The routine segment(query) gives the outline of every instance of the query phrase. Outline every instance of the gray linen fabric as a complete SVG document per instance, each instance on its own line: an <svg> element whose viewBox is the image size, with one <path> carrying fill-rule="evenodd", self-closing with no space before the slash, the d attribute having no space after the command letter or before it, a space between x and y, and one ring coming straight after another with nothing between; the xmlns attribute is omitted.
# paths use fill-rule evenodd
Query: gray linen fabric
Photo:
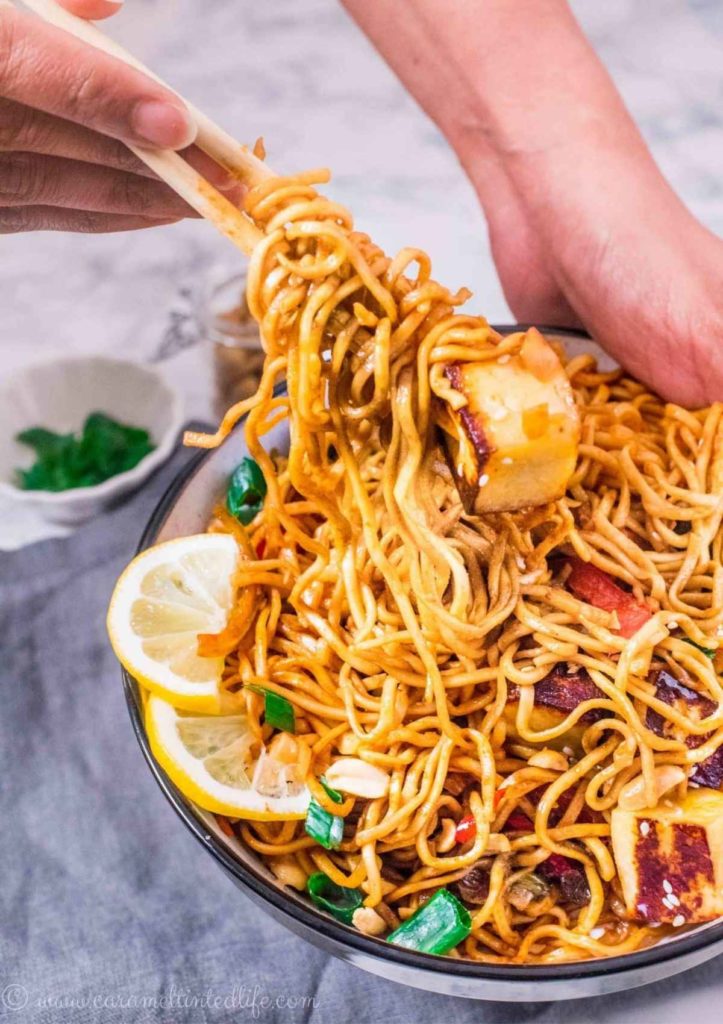
<svg viewBox="0 0 723 1024"><path fill-rule="evenodd" d="M116 575L131 555L157 499L188 455L180 451L151 484L122 506L68 538L43 542L14 553L0 555L0 765L2 874L0 880L0 1020L21 1023L66 1021L211 1022L252 1020L322 1024L402 1024L611 1021L654 1024L721 1019L713 997L719 986L720 959L668 982L603 1000L583 1000L562 1004L512 1004L476 1003L413 990L374 978L318 952L268 918L229 882L176 818L146 768L127 719L117 666L103 630L105 609Z"/></svg>

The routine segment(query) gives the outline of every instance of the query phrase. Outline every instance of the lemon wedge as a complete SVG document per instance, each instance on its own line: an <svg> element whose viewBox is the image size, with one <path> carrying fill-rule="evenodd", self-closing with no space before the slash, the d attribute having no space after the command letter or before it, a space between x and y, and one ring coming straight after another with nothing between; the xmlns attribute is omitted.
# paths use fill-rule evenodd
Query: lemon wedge
<svg viewBox="0 0 723 1024"><path fill-rule="evenodd" d="M178 709L153 693L147 701L145 717L147 733L154 756L174 784L186 797L205 810L231 817L261 820L284 820L304 818L311 797L306 786L296 781L289 766L273 761L259 745L250 731L247 718L242 714L216 715L200 715Z"/></svg>
<svg viewBox="0 0 723 1024"><path fill-rule="evenodd" d="M126 669L143 687L165 698L176 706L199 712L218 713L222 710L220 684L225 659L201 657L197 654L198 634L220 632L227 623L234 597L232 579L239 560L239 550L234 538L226 534L202 534L169 541L142 552L130 563L117 582L108 610L107 629L115 654Z"/></svg>

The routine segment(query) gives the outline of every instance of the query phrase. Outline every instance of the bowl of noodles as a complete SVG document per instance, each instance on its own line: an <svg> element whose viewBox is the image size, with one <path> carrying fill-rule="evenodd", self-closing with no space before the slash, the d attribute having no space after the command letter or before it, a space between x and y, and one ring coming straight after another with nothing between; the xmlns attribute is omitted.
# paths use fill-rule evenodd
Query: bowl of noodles
<svg viewBox="0 0 723 1024"><path fill-rule="evenodd" d="M434 957L388 946L381 939L365 936L327 916L292 888L283 888L263 858L247 846L234 830L231 836L216 816L189 802L170 780L153 757L143 719L141 691L134 679L124 670L124 684L129 711L139 743L156 780L178 815L230 878L257 903L305 939L373 973L417 987L481 999L563 999L598 994L652 982L696 965L723 950L723 925L714 923L664 938L654 946L604 959L591 959L573 964L513 965ZM199 531L211 520L219 500L223 500L232 471L247 452L240 424L227 446L196 456L173 483L155 511L141 539L139 550ZM577 353L597 350L596 345L580 335L555 330L544 333L564 339L566 346ZM288 431L281 425L267 437L268 448L283 452L288 446ZM518 329L501 327L503 333Z"/></svg>
<svg viewBox="0 0 723 1024"><path fill-rule="evenodd" d="M117 638L121 613L142 626L136 670L117 642L131 717L149 767L180 817L237 885L298 934L372 973L429 990L482 999L562 999L601 994L658 980L701 962L723 949L723 697L720 646L723 611L723 411L720 404L692 412L667 403L608 362L585 335L543 328L497 327L457 309L469 296L434 283L426 254L410 248L391 260L353 228L347 212L316 194L319 173L257 185L246 202L250 217L264 230L248 271L248 303L266 344L264 370L257 394L230 409L215 435L189 435L187 442L205 448L165 494L111 603L109 629ZM186 565L160 578L158 566L178 537L237 553L221 593L227 610L210 632L195 627L217 581L206 564L197 602ZM122 596L149 551L154 567L135 603ZM166 676L172 658L192 680L174 703ZM152 655L166 663L163 688L153 678ZM203 761L207 790L188 776ZM166 627L168 593L180 626ZM193 680L204 685L204 704L194 703Z"/></svg>

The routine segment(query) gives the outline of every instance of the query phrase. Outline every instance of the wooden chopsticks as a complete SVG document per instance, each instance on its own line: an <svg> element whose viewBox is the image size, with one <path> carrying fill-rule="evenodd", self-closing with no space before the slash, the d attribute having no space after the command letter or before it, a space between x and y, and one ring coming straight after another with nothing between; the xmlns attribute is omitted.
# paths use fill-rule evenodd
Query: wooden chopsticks
<svg viewBox="0 0 723 1024"><path fill-rule="evenodd" d="M192 167L175 151L129 145L130 149L150 168L204 218L210 221L227 237L248 255L262 236L260 230L220 192ZM246 147L236 141L202 112L179 95L197 125L196 145L245 184L252 186L273 175L271 169ZM23 0L24 4L48 22L106 53L145 73L169 89L163 81L114 41L105 36L95 25L72 14L53 0Z"/></svg>

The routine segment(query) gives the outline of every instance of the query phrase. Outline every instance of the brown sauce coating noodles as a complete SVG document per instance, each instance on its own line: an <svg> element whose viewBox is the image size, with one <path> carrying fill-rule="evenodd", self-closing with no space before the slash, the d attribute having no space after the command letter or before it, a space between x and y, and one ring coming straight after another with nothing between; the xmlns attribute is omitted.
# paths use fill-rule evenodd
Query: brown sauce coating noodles
<svg viewBox="0 0 723 1024"><path fill-rule="evenodd" d="M266 358L258 393L229 410L216 434L189 439L208 448L221 442L245 413L247 446L268 481L265 506L246 532L260 557L243 561L238 586L253 589L252 625L227 660L226 686L260 681L294 703L310 787L321 803L347 818L342 849L326 852L304 833L303 822L239 824L240 836L272 866L291 858L305 876L320 869L340 885L359 887L388 924L407 918L439 885L455 886L481 861L485 882L474 905L472 935L452 954L482 961L542 963L623 953L648 944L665 932L626 919L610 843L610 814L622 786L639 773L654 793L654 770L661 764L690 766L723 744L723 692L713 662L684 639L715 646L723 617L723 437L721 404L693 412L665 403L622 372L602 373L587 354L565 362L583 424L578 464L564 498L545 506L479 517L466 514L438 444L431 408L446 395L442 364L492 359L517 350L521 335L501 337L481 318L456 311L468 293L452 293L432 280L427 254L410 248L391 260L353 226L348 212L317 193L324 171L267 181L248 194L247 211L265 233L251 259L247 303L261 326ZM565 555L590 561L647 602L653 614L630 640L619 636L613 614L584 603L564 588ZM387 796L332 805L316 782L334 757L349 753L389 772ZM534 726L534 686L559 666L570 674L584 670L597 694L543 729ZM655 698L650 671L670 666L716 708L704 723ZM547 883L545 898L520 899L526 877L554 854L565 858L586 897L576 902L558 877ZM264 436L283 417L291 438L288 458L264 450ZM262 700L250 691L239 691L260 739ZM450 842L452 826L471 814L475 836L465 843ZM676 734L648 727L651 706ZM694 750L685 745L685 733L710 737ZM289 397L273 397L274 386L286 379ZM558 758L536 755L555 747Z"/></svg>

